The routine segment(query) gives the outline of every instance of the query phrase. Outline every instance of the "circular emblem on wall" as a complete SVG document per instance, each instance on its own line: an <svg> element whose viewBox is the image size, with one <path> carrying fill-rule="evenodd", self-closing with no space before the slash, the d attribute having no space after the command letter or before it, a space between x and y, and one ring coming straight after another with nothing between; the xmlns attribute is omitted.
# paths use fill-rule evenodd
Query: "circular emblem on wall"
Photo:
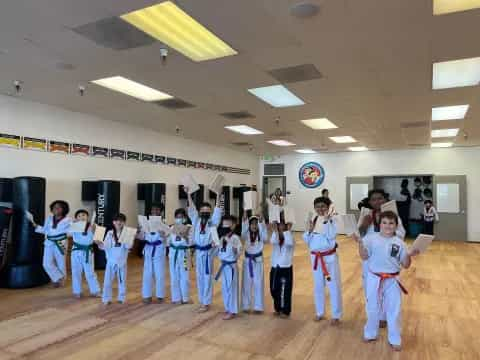
<svg viewBox="0 0 480 360"><path fill-rule="evenodd" d="M322 166L315 162L308 162L303 165L299 170L299 180L301 184L307 188L316 188L322 184L325 178L325 172Z"/></svg>

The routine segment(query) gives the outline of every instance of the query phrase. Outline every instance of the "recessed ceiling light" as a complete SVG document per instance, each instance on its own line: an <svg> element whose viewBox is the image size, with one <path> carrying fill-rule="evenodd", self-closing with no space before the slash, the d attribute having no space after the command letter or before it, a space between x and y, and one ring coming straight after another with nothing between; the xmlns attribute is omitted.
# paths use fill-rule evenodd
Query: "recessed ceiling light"
<svg viewBox="0 0 480 360"><path fill-rule="evenodd" d="M329 137L331 140L337 143L353 143L357 141L352 137L350 136L336 136L334 137Z"/></svg>
<svg viewBox="0 0 480 360"><path fill-rule="evenodd" d="M471 86L477 86L480 82L480 57L472 58L433 63L432 90Z"/></svg>
<svg viewBox="0 0 480 360"><path fill-rule="evenodd" d="M236 51L177 6L171 1L166 1L161 3L125 14L119 17L122 19L163 43L173 48L192 60L196 62L215 59L228 56L237 55Z"/></svg>
<svg viewBox="0 0 480 360"><path fill-rule="evenodd" d="M458 128L455 128L451 129L435 129L431 131L431 137L433 138L437 138L454 137L458 135L459 130Z"/></svg>
<svg viewBox="0 0 480 360"><path fill-rule="evenodd" d="M278 146L293 146L297 144L295 144L285 140L272 140L270 141L266 141L269 143Z"/></svg>
<svg viewBox="0 0 480 360"><path fill-rule="evenodd" d="M443 148L450 147L454 144L451 142L435 142L437 143L432 143L431 146L433 148Z"/></svg>
<svg viewBox="0 0 480 360"><path fill-rule="evenodd" d="M433 15L439 15L457 12L470 10L480 8L480 0L433 0Z"/></svg>
<svg viewBox="0 0 480 360"><path fill-rule="evenodd" d="M168 99L172 98L172 96L157 90L136 82L120 76L114 76L114 77L99 79L90 82L105 87L111 90L119 92L148 102L157 101Z"/></svg>
<svg viewBox="0 0 480 360"><path fill-rule="evenodd" d="M263 132L254 128L250 127L246 125L237 125L233 126L225 126L225 129L245 135L256 135L263 134Z"/></svg>
<svg viewBox="0 0 480 360"><path fill-rule="evenodd" d="M334 129L338 127L326 118L315 118L317 119L313 119L301 120L302 123L307 126L315 130L319 130Z"/></svg>
<svg viewBox="0 0 480 360"><path fill-rule="evenodd" d="M317 152L311 149L296 149L295 152L305 154L313 154Z"/></svg>
<svg viewBox="0 0 480 360"><path fill-rule="evenodd" d="M464 119L469 108L469 105L456 105L454 106L448 106L436 107L432 108L432 121L455 120Z"/></svg>
<svg viewBox="0 0 480 360"><path fill-rule="evenodd" d="M356 147L350 147L347 149L354 152L367 151L368 149L368 148L364 146L360 146Z"/></svg>
<svg viewBox="0 0 480 360"><path fill-rule="evenodd" d="M282 85L274 85L271 86L248 89L249 92L274 107L286 107L304 105L305 103L299 98Z"/></svg>

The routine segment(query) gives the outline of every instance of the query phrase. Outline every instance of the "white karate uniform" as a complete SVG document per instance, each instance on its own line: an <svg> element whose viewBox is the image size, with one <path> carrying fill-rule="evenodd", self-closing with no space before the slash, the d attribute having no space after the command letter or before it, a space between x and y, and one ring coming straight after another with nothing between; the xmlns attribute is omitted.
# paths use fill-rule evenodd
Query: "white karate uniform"
<svg viewBox="0 0 480 360"><path fill-rule="evenodd" d="M328 282L322 270L321 259L314 254L310 253L314 282L314 297L316 309L316 315L322 318L325 314L325 285L329 287L332 319L340 319L342 315L342 302L341 279L339 263L337 252L332 254L323 256L324 263L330 277ZM323 225L323 233L305 232L303 238L307 244L311 252L322 252L333 251L337 246L336 240L337 228L334 219L330 219L327 223ZM323 221L323 217L318 217L317 221Z"/></svg>
<svg viewBox="0 0 480 360"><path fill-rule="evenodd" d="M123 302L125 301L127 288L127 262L130 245L119 243L115 243L113 232L113 230L109 230L106 236L103 244L98 246L105 251L107 260L104 278L104 282L103 295L102 299L103 303L109 303L112 299L112 284L116 276L117 277L118 285L118 301ZM120 234L118 234L118 238L120 238Z"/></svg>
<svg viewBox="0 0 480 360"><path fill-rule="evenodd" d="M241 241L237 234L233 234L229 237L225 235L220 241L220 245L218 249L218 256L221 261L221 266L215 278L217 281L221 275L222 282L222 295L225 311L232 314L238 314L239 292L239 279L237 261L240 255L241 247ZM226 245L224 248L222 244L225 239L226 241Z"/></svg>
<svg viewBox="0 0 480 360"><path fill-rule="evenodd" d="M292 304L293 278L293 256L295 244L292 234L290 231L283 232L284 242L280 247L279 236L277 232L273 232L271 236L272 250L271 258L270 285L270 290L273 300L275 312L290 315Z"/></svg>
<svg viewBox="0 0 480 360"><path fill-rule="evenodd" d="M189 287L190 285L189 280L190 256L190 251L192 244L191 239L182 237L173 233L168 237L169 253L170 285L171 285L171 298L172 302L181 302L185 303L189 302Z"/></svg>
<svg viewBox="0 0 480 360"><path fill-rule="evenodd" d="M265 223L261 222L258 223L258 235L253 243L250 238L249 221L247 220L242 223L242 238L244 242L245 250L245 255L243 263L242 292L242 310L250 310L253 295L253 309L256 311L264 311L264 272L263 253L264 243L268 242L268 233Z"/></svg>
<svg viewBox="0 0 480 360"><path fill-rule="evenodd" d="M66 271L65 257L67 233L71 225L71 218L67 217L62 218L54 229L53 224L53 216L49 216L45 221L43 226L37 226L34 231L45 235L43 259L43 267L50 278L52 282L57 282L63 278L65 279L67 274Z"/></svg>
<svg viewBox="0 0 480 360"><path fill-rule="evenodd" d="M213 263L213 259L215 255L215 250L212 245L213 240L211 236L211 228L219 225L222 215L222 210L216 206L214 209L210 219L205 228L205 232L201 234L201 221L198 212L194 206L190 206L188 209L188 215L192 223L193 229L193 239L195 247L195 257L197 288L199 303L202 305L209 305L212 303L213 293L213 278L214 274Z"/></svg>
<svg viewBox="0 0 480 360"><path fill-rule="evenodd" d="M100 293L100 289L96 274L94 270L93 239L94 234L89 226L86 234L79 232L70 233L73 239L73 245L71 255L72 286L72 291L74 295L81 295L82 291L82 274L84 271L90 294L95 295Z"/></svg>
<svg viewBox="0 0 480 360"><path fill-rule="evenodd" d="M401 345L401 289L397 277L384 279L380 287L380 277L374 274L383 273L392 274L400 272L402 264L408 255L407 248L403 240L396 236L388 238L384 237L379 233L375 233L365 236L363 242L364 246L368 252L369 257L367 261L366 260L368 271L366 278L366 286L367 300L366 304L367 320L364 329L364 339L376 339L378 335L380 316L383 311L386 315L388 336L388 340L391 345Z"/></svg>
<svg viewBox="0 0 480 360"><path fill-rule="evenodd" d="M152 288L155 283L155 294L158 299L163 299L165 296L165 278L166 240L159 232L144 232L141 237L145 240L145 245L143 251L144 261L144 265L142 283L142 298L147 299L152 297Z"/></svg>

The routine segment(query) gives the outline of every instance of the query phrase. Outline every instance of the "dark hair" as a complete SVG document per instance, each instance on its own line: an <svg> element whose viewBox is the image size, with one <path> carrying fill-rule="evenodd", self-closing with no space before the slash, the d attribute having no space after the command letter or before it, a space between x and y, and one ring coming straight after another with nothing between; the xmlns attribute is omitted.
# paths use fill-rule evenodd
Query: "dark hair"
<svg viewBox="0 0 480 360"><path fill-rule="evenodd" d="M200 205L200 208L204 207L208 207L208 208L212 209L212 207L210 203L206 202L202 202Z"/></svg>
<svg viewBox="0 0 480 360"><path fill-rule="evenodd" d="M369 199L369 202L374 194L379 194L383 196L386 200L388 198L388 194L382 189L373 189L368 192L368 201Z"/></svg>
<svg viewBox="0 0 480 360"><path fill-rule="evenodd" d="M126 222L126 217L123 213L119 213L117 214L112 218L112 222L115 221L119 221Z"/></svg>
<svg viewBox="0 0 480 360"><path fill-rule="evenodd" d="M325 190L324 188L321 192L322 196L327 192L329 192L329 190L325 188Z"/></svg>
<svg viewBox="0 0 480 360"><path fill-rule="evenodd" d="M151 208L157 208L163 211L164 209L164 205L162 203L158 202L154 202L151 204Z"/></svg>
<svg viewBox="0 0 480 360"><path fill-rule="evenodd" d="M69 213L70 209L69 210L69 205L66 201L62 200L54 200L50 205L50 211L53 211L54 206L58 204L62 209L63 213L63 216L65 216Z"/></svg>
<svg viewBox="0 0 480 360"><path fill-rule="evenodd" d="M314 202L314 206L321 203L325 204L328 208L331 204L331 200L329 198L325 197L321 196L323 197L319 197L315 198Z"/></svg>
<svg viewBox="0 0 480 360"><path fill-rule="evenodd" d="M259 222L259 218L256 216L251 216L249 219L249 225L251 225L253 221L257 221L257 223Z"/></svg>
<svg viewBox="0 0 480 360"><path fill-rule="evenodd" d="M428 199L424 201L425 206L427 203L432 204L433 204L433 201L429 199Z"/></svg>
<svg viewBox="0 0 480 360"><path fill-rule="evenodd" d="M224 215L222 218L222 224L224 220L229 221L233 222L232 223L232 224L236 224L237 222L237 218L235 216L231 215Z"/></svg>
<svg viewBox="0 0 480 360"><path fill-rule="evenodd" d="M78 215L82 214L86 214L88 218L88 216L89 214L87 210L85 209L80 209L76 211L74 217L76 218Z"/></svg>
<svg viewBox="0 0 480 360"><path fill-rule="evenodd" d="M384 218L396 221L395 222L397 226L398 224L398 216L392 211L385 211L380 214L379 221L381 222L383 218Z"/></svg>
<svg viewBox="0 0 480 360"><path fill-rule="evenodd" d="M185 209L183 208L180 208L176 209L174 213L174 217L178 217L176 216L181 215L184 217L187 217L187 214Z"/></svg>

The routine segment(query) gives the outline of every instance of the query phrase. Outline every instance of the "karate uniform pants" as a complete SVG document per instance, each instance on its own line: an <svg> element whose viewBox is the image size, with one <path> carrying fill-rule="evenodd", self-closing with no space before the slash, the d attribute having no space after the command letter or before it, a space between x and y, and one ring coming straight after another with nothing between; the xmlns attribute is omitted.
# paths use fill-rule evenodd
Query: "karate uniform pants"
<svg viewBox="0 0 480 360"><path fill-rule="evenodd" d="M104 284L102 301L105 303L112 301L112 285L115 278L117 276L118 286L118 301L124 302L126 298L127 284L127 265L120 266L116 264L112 264L107 262L104 277Z"/></svg>
<svg viewBox="0 0 480 360"><path fill-rule="evenodd" d="M253 279L250 273L249 266L250 259L246 258L244 259L243 264L242 293L242 310L250 310L252 303L254 311L264 311L264 269L263 258L260 256L253 260Z"/></svg>
<svg viewBox="0 0 480 360"><path fill-rule="evenodd" d="M63 278L66 278L66 271L65 256L60 251L56 245L51 246L44 246L43 261L43 268L50 278L52 282L57 282Z"/></svg>
<svg viewBox="0 0 480 360"><path fill-rule="evenodd" d="M270 273L270 289L271 295L273 299L275 312L280 313L287 315L291 314L291 301L293 285L293 266L286 268L277 267L273 268L272 266Z"/></svg>
<svg viewBox="0 0 480 360"><path fill-rule="evenodd" d="M366 261L362 261L362 282L364 291L365 303L367 302L367 277L370 272L368 268L368 262ZM380 321L386 321L386 316L384 310L380 315Z"/></svg>
<svg viewBox="0 0 480 360"><path fill-rule="evenodd" d="M196 264L196 276L198 297L200 305L209 305L212 303L213 293L213 275L214 277L213 260L214 254L211 248L210 250L206 251L200 250L196 250L195 254ZM207 263L208 265L208 275L207 272Z"/></svg>
<svg viewBox="0 0 480 360"><path fill-rule="evenodd" d="M222 286L222 296L224 304L225 312L233 314L238 314L239 283L238 270L237 264L225 265L221 276Z"/></svg>
<svg viewBox="0 0 480 360"><path fill-rule="evenodd" d="M169 262L170 275L171 293L171 298L172 302L189 302L189 265L188 263L189 259L186 252L187 250L180 250L170 249ZM175 262L175 252L178 252L176 263Z"/></svg>
<svg viewBox="0 0 480 360"><path fill-rule="evenodd" d="M71 252L71 261L72 283L72 291L74 295L80 295L82 292L82 275L84 272L89 289L90 294L100 294L100 289L96 274L94 270L94 260L93 251L89 251L88 261L87 263L86 252L82 250L76 250Z"/></svg>
<svg viewBox="0 0 480 360"><path fill-rule="evenodd" d="M165 248L161 245L156 246L154 257L152 259L152 255L154 247L146 244L143 251L144 265L142 283L142 298L152 298L153 288L155 284L155 293L157 298L165 298Z"/></svg>

